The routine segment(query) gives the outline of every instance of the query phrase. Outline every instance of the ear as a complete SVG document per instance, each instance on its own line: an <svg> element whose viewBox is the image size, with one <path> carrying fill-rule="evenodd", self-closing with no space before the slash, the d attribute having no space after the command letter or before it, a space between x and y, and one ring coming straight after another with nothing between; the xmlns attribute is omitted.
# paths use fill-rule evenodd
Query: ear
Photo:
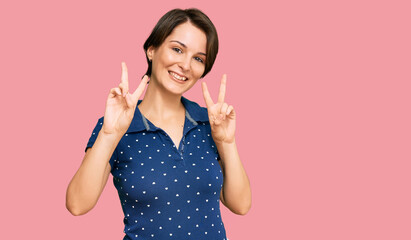
<svg viewBox="0 0 411 240"><path fill-rule="evenodd" d="M147 56L150 61L154 58L153 57L155 49L153 46L150 46L147 50Z"/></svg>

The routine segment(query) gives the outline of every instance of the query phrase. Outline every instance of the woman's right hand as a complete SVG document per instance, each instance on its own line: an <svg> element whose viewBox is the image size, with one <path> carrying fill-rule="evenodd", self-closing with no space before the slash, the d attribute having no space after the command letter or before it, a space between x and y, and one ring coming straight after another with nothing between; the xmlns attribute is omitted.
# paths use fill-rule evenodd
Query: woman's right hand
<svg viewBox="0 0 411 240"><path fill-rule="evenodd" d="M107 134L112 134L121 136L125 134L130 125L134 115L135 109L137 105L138 101L146 86L148 81L148 76L146 75L144 76L136 90L131 94L129 93L128 74L126 64L122 61L122 69L121 82L118 87L111 89L106 103L106 107L104 116L104 120L102 128L102 131Z"/></svg>

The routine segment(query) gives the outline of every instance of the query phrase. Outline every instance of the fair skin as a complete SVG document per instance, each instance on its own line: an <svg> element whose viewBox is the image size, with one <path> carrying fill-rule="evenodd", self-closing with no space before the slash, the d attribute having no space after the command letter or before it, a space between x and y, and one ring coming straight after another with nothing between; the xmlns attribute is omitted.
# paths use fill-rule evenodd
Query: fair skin
<svg viewBox="0 0 411 240"><path fill-rule="evenodd" d="M190 23L190 21L177 26L158 48L149 47L147 55L152 62L152 74L143 101L137 106L142 114L154 124L164 130L172 139L175 145L179 146L182 136L185 117L185 109L181 101L182 94L189 90L201 77L205 68L206 36L204 32ZM122 62L122 73L121 82L118 87L112 89L107 100L103 126L93 147L88 149L80 167L67 188L66 203L67 207L73 215L83 215L94 207L106 184L111 168L108 161L116 146L130 125L140 96L143 92L148 80L146 75L141 81L134 93L130 94L128 84L128 74L126 65ZM238 155L235 139L235 112L233 106L227 104L224 100L226 88L226 74L221 81L220 89L217 102L214 103L208 91L206 83L202 82L203 95L207 108L210 121L212 135L222 160L219 162L223 172L224 178L223 186L220 195L221 202L234 213L243 215L247 213L251 206L251 192L249 180Z"/></svg>
<svg viewBox="0 0 411 240"><path fill-rule="evenodd" d="M186 92L194 86L203 73L205 68L205 56L200 53L206 53L206 36L201 30L188 23L178 25L165 40L162 45L157 48L150 47L147 52L148 58L152 60L152 72L149 84L143 100L138 107L142 114L154 124L166 131L173 141L176 146L179 146L183 131L183 125L185 117L185 110L183 105L180 100L183 93ZM178 76L188 78L183 82L173 81L174 77L170 74L177 74Z"/></svg>

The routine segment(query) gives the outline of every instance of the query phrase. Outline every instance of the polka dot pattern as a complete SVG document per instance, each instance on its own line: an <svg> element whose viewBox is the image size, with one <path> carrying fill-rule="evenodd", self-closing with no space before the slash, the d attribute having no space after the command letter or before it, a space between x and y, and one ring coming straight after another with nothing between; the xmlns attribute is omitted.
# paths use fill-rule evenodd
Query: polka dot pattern
<svg viewBox="0 0 411 240"><path fill-rule="evenodd" d="M223 176L220 166L217 161L220 160L218 152L212 137L206 108L201 107L196 103L182 97L181 100L186 109L186 116L184 125L183 136L177 148L166 132L156 126L143 116L137 107L131 125L120 141L109 161L114 184L118 192L124 215L124 239L217 239L226 240L226 232L221 218L219 197L223 182ZM92 147L102 126L105 117L101 117L94 129L86 148Z"/></svg>

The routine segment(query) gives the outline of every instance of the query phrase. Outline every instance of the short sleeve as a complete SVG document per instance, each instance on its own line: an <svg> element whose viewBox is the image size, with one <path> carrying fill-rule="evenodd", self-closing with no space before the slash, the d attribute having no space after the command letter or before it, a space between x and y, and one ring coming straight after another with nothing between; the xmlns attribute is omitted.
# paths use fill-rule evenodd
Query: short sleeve
<svg viewBox="0 0 411 240"><path fill-rule="evenodd" d="M102 118L98 119L97 123L93 130L86 146L85 151L86 152L88 148L91 148L94 144L101 129L103 124L104 118L105 117L100 117ZM110 158L109 162L111 166L111 169L113 169L117 155L117 147Z"/></svg>

